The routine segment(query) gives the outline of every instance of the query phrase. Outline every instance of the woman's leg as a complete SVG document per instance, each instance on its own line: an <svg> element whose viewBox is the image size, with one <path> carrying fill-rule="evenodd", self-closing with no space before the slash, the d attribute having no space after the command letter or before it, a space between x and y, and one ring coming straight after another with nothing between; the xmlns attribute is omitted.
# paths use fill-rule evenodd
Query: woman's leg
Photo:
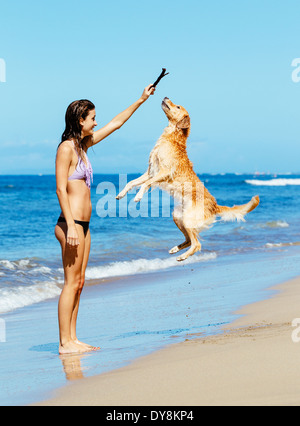
<svg viewBox="0 0 300 426"><path fill-rule="evenodd" d="M78 291L77 297L76 304L73 312L71 324L71 334L72 340L78 344L82 345L88 349L92 350L99 349L101 349L79 341L77 337L76 329L78 312L79 310L80 298L85 282L85 274L88 262L89 256L90 251L91 241L90 231L88 229L88 231L85 238L85 246L82 265L81 274L81 280L79 292Z"/></svg>
<svg viewBox="0 0 300 426"><path fill-rule="evenodd" d="M85 239L82 226L76 224L80 244L76 247L69 246L66 242L67 225L65 223L61 223L55 226L55 235L61 245L65 280L63 289L60 298L58 308L60 339L60 353L73 353L86 351L87 349L76 343L72 340L71 325L74 311L76 308L79 293L81 292L82 275L82 268L85 250Z"/></svg>
<svg viewBox="0 0 300 426"><path fill-rule="evenodd" d="M82 293L85 281L85 272L87 265L89 255L90 247L90 234L88 230L88 233L85 238L85 244L81 269L81 279L78 293L76 298L75 305L72 316L71 325L71 336L73 341L77 341L76 327L79 308L80 299L81 293Z"/></svg>

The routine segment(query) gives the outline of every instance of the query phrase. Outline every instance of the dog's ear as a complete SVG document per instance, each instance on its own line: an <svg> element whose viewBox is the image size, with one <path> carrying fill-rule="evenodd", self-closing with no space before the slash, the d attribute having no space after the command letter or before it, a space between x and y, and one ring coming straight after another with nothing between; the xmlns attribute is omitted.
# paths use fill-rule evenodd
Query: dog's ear
<svg viewBox="0 0 300 426"><path fill-rule="evenodd" d="M179 121L176 125L179 129L188 129L190 126L190 118L187 114L185 117L184 115L184 118Z"/></svg>

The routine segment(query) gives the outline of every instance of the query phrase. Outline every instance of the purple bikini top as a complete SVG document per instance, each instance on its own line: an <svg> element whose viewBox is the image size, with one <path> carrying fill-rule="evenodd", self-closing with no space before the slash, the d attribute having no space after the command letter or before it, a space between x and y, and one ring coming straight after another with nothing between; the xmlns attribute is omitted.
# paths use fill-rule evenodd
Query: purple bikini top
<svg viewBox="0 0 300 426"><path fill-rule="evenodd" d="M87 156L87 154L85 154L87 165L85 163L81 158L75 149L76 152L78 157L78 162L76 168L74 172L68 179L69 180L85 180L86 185L90 188L91 186L91 182L93 182L93 170L90 162ZM74 148L75 148L74 142L72 140L73 144Z"/></svg>

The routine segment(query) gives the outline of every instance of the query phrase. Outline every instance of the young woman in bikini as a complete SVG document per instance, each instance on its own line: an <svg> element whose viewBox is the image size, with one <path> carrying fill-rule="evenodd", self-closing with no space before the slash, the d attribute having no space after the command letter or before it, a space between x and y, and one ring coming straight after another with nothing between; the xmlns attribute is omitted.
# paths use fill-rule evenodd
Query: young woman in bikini
<svg viewBox="0 0 300 426"><path fill-rule="evenodd" d="M96 119L95 106L88 100L75 101L68 108L66 114L66 128L62 136L62 140L58 147L56 159L56 176L57 194L61 209L61 213L55 228L55 235L61 246L64 272L64 286L59 300L58 311L60 340L59 349L60 354L85 352L100 349L79 341L76 332L76 326L80 297L85 281L85 273L89 256L91 240L89 226L92 208L90 195L90 191L93 174L91 165L87 156L87 152L90 147L94 146L122 126L132 115L154 92L155 88L150 85L145 88L141 97L134 103L114 118L105 126L97 131L93 130L97 126Z"/></svg>

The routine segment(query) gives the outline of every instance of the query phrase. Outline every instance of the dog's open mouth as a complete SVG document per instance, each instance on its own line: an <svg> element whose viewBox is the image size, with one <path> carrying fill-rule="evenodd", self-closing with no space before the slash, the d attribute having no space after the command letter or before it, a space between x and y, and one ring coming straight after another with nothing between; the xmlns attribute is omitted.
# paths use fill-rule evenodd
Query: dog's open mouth
<svg viewBox="0 0 300 426"><path fill-rule="evenodd" d="M162 103L162 107L165 107L169 109L170 111L170 108L163 99Z"/></svg>

